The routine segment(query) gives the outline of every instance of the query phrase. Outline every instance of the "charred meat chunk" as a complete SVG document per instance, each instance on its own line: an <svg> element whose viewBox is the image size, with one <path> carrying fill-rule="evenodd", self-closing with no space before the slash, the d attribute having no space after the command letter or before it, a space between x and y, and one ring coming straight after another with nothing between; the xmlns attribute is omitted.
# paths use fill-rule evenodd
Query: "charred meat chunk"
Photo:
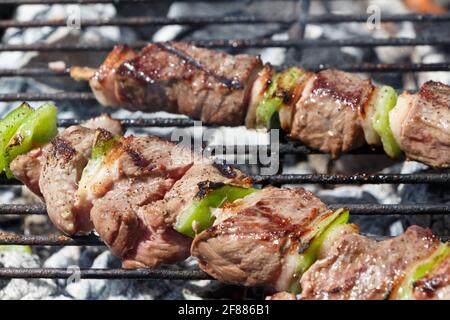
<svg viewBox="0 0 450 320"><path fill-rule="evenodd" d="M100 83L102 93L107 91L99 101L104 105L122 106L144 111L163 111L180 113L211 124L240 125L244 122L251 88L258 72L263 67L259 57L246 55L231 55L182 43L155 43L147 46L132 59L122 60L124 56L128 58L134 54L122 53L124 49L114 49L122 54L112 52L91 82L91 86L97 87ZM100 76L110 69L115 67L114 72L110 71L106 72L107 76L104 81ZM120 65L109 60L120 61ZM109 77L115 78L109 82Z"/></svg>
<svg viewBox="0 0 450 320"><path fill-rule="evenodd" d="M435 167L447 168L450 167L450 87L439 82L429 81L423 85L417 94L408 94L406 93L399 97L397 105L390 113L390 125L396 139L408 159L419 161Z"/></svg>
<svg viewBox="0 0 450 320"><path fill-rule="evenodd" d="M438 248L440 243L438 239L432 235L431 231L413 225L403 234L394 238L379 242L355 233L351 233L337 238L325 257L315 262L311 267L301 278L302 299L330 299L334 300L349 299L388 299L391 293L403 278L410 266L430 256Z"/></svg>
<svg viewBox="0 0 450 320"><path fill-rule="evenodd" d="M255 285L270 285L280 290L286 290L295 268L295 261L289 260L289 255L298 251L303 236L311 230L314 222L321 219L323 215L329 212L324 204L317 198L303 189L284 189L268 187L215 211L216 219L214 226L202 232L194 239L191 250L191 254L198 259L200 268L217 279L230 283L250 286Z"/></svg>
<svg viewBox="0 0 450 320"><path fill-rule="evenodd" d="M341 153L360 147L365 143L363 131L359 116L361 110L368 101L373 88L370 80L363 80L357 76L334 69L321 71L306 84L302 95L296 106L290 136L294 139L299 140L309 147L337 156Z"/></svg>

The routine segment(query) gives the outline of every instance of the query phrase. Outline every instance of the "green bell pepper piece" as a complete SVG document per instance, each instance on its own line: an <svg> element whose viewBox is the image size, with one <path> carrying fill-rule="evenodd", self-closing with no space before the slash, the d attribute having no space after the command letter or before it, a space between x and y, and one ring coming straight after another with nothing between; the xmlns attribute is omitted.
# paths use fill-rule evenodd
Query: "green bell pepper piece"
<svg viewBox="0 0 450 320"><path fill-rule="evenodd" d="M404 279L401 286L399 288L396 293L396 299L403 300L413 300L413 284L422 278L430 271L439 263L450 254L450 245L446 243L442 243L438 249L427 259L415 267L413 269Z"/></svg>
<svg viewBox="0 0 450 320"><path fill-rule="evenodd" d="M296 294L300 291L299 281L298 280L317 259L317 256L320 248L325 239L336 226L344 224L348 222L349 218L349 211L341 208L337 210L331 215L326 219L323 220L316 229L316 231L312 241L310 243L308 249L298 255L297 266L296 265L295 275L291 283L290 292Z"/></svg>
<svg viewBox="0 0 450 320"><path fill-rule="evenodd" d="M118 143L118 138L114 136L107 131L102 129L97 129L96 134L94 138L93 146L91 152L91 157L83 170L79 183L78 193L81 194L88 189L88 185L93 174L98 171L106 156Z"/></svg>
<svg viewBox="0 0 450 320"><path fill-rule="evenodd" d="M9 168L10 163L18 156L27 152L35 147L39 147L49 142L57 133L57 122L56 124L57 109L54 105L48 104L44 104L26 117L15 133L11 138L5 149L5 169L7 177L10 178L14 176Z"/></svg>
<svg viewBox="0 0 450 320"><path fill-rule="evenodd" d="M28 115L34 111L27 103L22 103L21 105L10 112L0 121L0 173L4 171L6 163L5 155L4 151L11 138Z"/></svg>
<svg viewBox="0 0 450 320"><path fill-rule="evenodd" d="M279 73L273 76L269 87L264 94L263 98L256 108L256 129L263 129L270 130L272 122L272 118L279 108L282 102L282 98L274 96L277 88L277 80L280 75Z"/></svg>
<svg viewBox="0 0 450 320"><path fill-rule="evenodd" d="M82 184L83 180L91 175L95 172L97 168L103 161L105 157L113 148L113 147L117 145L118 141L117 137L113 136L108 132L104 130L99 129L96 133L93 146L91 153L91 157L83 171L80 181L80 185Z"/></svg>
<svg viewBox="0 0 450 320"><path fill-rule="evenodd" d="M271 83L264 95L262 100L258 105L256 109L256 129L264 129L268 130L279 124L279 120L277 121L276 117L286 98L290 98L294 89L298 82L298 79L304 74L304 70L294 67L292 67L274 75Z"/></svg>
<svg viewBox="0 0 450 320"><path fill-rule="evenodd" d="M24 245L0 245L0 252L21 252L25 253L32 254L32 250L30 246Z"/></svg>
<svg viewBox="0 0 450 320"><path fill-rule="evenodd" d="M175 230L182 234L193 238L199 233L213 225L215 218L212 214L212 212L215 208L219 208L227 203L231 203L238 199L241 199L257 190L253 188L247 188L229 185L225 185L217 189L208 192L205 196L200 199L196 198L193 202L177 219L175 226Z"/></svg>
<svg viewBox="0 0 450 320"><path fill-rule="evenodd" d="M397 100L397 94L395 90L391 87L387 86L380 87L380 89L375 98L375 113L372 120L372 124L375 131L377 132L381 139L384 150L389 157L394 158L398 158L402 153L400 147L396 141L394 136L391 130L389 122L389 112L395 107Z"/></svg>

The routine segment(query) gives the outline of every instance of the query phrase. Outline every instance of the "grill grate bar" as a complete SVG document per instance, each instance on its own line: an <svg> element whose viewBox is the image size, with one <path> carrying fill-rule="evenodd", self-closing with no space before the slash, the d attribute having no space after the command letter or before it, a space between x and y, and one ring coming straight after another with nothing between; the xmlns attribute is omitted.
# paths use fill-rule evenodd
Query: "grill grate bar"
<svg viewBox="0 0 450 320"><path fill-rule="evenodd" d="M379 174L369 175L365 174L343 175L308 174L285 174L269 176L253 176L254 181L257 183L278 185L283 184L310 183L337 184L398 184L402 183L415 184L423 183L434 184L450 184L450 174L442 173L421 173L419 174Z"/></svg>
<svg viewBox="0 0 450 320"><path fill-rule="evenodd" d="M237 24L241 23L250 24L262 24L267 23L290 24L296 21L292 18L286 17L273 17L269 18L250 16L228 16L223 17L180 17L176 18L156 17L130 17L108 18L93 20L84 20L80 21L80 27L87 27L112 26L141 26L182 25L199 26L217 24ZM20 21L14 20L0 20L0 28L6 28L13 27L17 28L52 27L65 27L68 22L64 19L55 19L51 20Z"/></svg>
<svg viewBox="0 0 450 320"><path fill-rule="evenodd" d="M75 272L83 279L163 279L194 280L213 279L200 269L190 270L143 269L139 270L111 269L85 269L75 270L59 268L0 268L0 278L16 278L29 279L33 278L64 279L73 276ZM334 40L322 39L304 39L302 34L300 39L281 41L267 39L192 41L195 45L213 48L254 48L277 47L302 49L308 47L354 47L437 45L450 46L450 39L431 38L349 39ZM268 184L323 183L327 184L408 183L450 184L450 174L440 173L420 173L422 174L330 175L303 174L299 175L254 176L255 183ZM103 26L132 26L177 24L198 26L206 24L267 23L292 24L298 22L298 18L284 18L244 17L184 17L175 19L154 17L131 17L100 20L86 20L81 22L82 27ZM354 216L390 215L443 215L450 214L450 205L442 204L396 204L392 205L374 204L332 204L330 208L348 207ZM94 235L79 237L70 237L58 235L36 236L0 232L0 245L75 246L104 246L103 241ZM450 63L415 64L364 64L343 66L319 65L315 70L337 67L345 71L358 72L404 72L449 71L450 67ZM0 51L109 51L113 44L54 44L38 43L36 44L0 44ZM23 100L38 101L79 100L90 101L95 100L92 93L76 92L59 92L47 94L35 93L0 94L0 101L18 101ZM316 16L309 16L306 10L300 13L303 30L307 24L358 22L367 22L367 15L340 15L328 14ZM123 124L128 127L186 127L195 124L192 119L177 119L160 118L156 119L123 119ZM150 0L3 0L0 4L9 4L102 3L144 3ZM430 15L403 14L383 16L382 22L431 22L450 21L450 14ZM42 68L26 68L17 70L0 69L0 76L29 76L36 77L69 75L69 69L53 70ZM30 205L0 204L0 216L8 214L25 215L46 215L45 205ZM0 29L12 27L24 28L50 26L54 27L66 26L66 20L26 21L1 20ZM318 153L294 142L280 145L280 153L298 153L306 154ZM59 121L59 126L65 127L82 121L68 119ZM7 181L0 176L0 185L14 185L20 183L14 180ZM146 45L143 41L129 45L134 48L140 48ZM450 236L438 236L443 241L448 241ZM309 6L309 0L304 0L302 8ZM380 240L388 237L372 236ZM361 153L370 153L368 149Z"/></svg>
<svg viewBox="0 0 450 320"><path fill-rule="evenodd" d="M36 4L40 5L45 4L92 4L103 3L122 4L145 3L154 3L156 0L1 0L0 5L5 5L12 4L16 5L31 4ZM207 0L210 2L224 2L229 1L238 2L243 0ZM202 0L178 0L181 2L198 2ZM261 1L289 1L293 2L298 0L258 0ZM250 2L255 0L246 0L244 1Z"/></svg>
<svg viewBox="0 0 450 320"><path fill-rule="evenodd" d="M5 232L0 232L0 245L20 245L59 246L104 246L103 241L96 236L92 235L76 237L69 237L62 235L21 235L13 233Z"/></svg>
<svg viewBox="0 0 450 320"><path fill-rule="evenodd" d="M13 101L52 101L73 100L96 101L93 93L89 92L65 92L43 93L19 92L21 93L14 93L0 94L0 101L10 102Z"/></svg>
<svg viewBox="0 0 450 320"><path fill-rule="evenodd" d="M80 276L81 279L133 279L137 280L156 279L189 280L199 280L214 279L204 272L198 269L194 270L177 270L155 269L140 269L136 270L118 269L82 269L78 270L67 268L69 269L57 268L0 268L0 278L20 278L25 279L36 278L59 279L65 279L71 277L75 273Z"/></svg>
<svg viewBox="0 0 450 320"><path fill-rule="evenodd" d="M381 15L380 20L382 22L437 22L450 21L450 14L447 13L443 14L385 14ZM366 23L369 17L368 15L360 14L331 14L310 15L307 20L308 24L321 24L325 23L330 24L342 23L357 22Z"/></svg>
<svg viewBox="0 0 450 320"><path fill-rule="evenodd" d="M196 26L209 25L248 24L264 24L268 23L285 24L293 24L299 20L295 17L271 17L249 16L226 16L179 17L175 18L159 17L146 17L138 16L136 17L128 17L108 18L92 20L84 20L80 21L80 27L87 27L116 26L128 26L132 27L143 26L183 25ZM354 22L365 23L369 16L365 15L323 14L325 15L312 15L305 17L304 22L308 24L332 24ZM450 14L424 14L420 15L412 14L396 14L392 15L383 15L380 22L443 22L450 21ZM53 19L49 20L34 20L30 21L0 20L0 28L8 28L12 27L19 28L52 27L64 27L68 25L66 19Z"/></svg>
<svg viewBox="0 0 450 320"><path fill-rule="evenodd" d="M426 184L437 184L446 185L450 184L450 173L415 173L413 174L377 174L369 175L365 174L343 175L311 174L292 174L268 175L253 175L251 177L256 184L271 184L275 185L315 183L320 184ZM2 175L0 178L0 185L6 186L19 185L23 185L20 181L13 179L8 179ZM296 149L290 152L295 153Z"/></svg>
<svg viewBox="0 0 450 320"><path fill-rule="evenodd" d="M211 145L206 147L206 150L212 155L218 155L218 150L220 153L220 155L224 155L231 151L233 155L254 154L258 151L253 150L251 146L246 145L222 146L215 146ZM318 150L308 148L299 142L289 141L285 143L280 143L279 147L278 154L282 155L289 154L321 154L322 152ZM365 146L348 152L345 154L379 154L386 155L382 148L373 148L369 146ZM271 145L265 145L268 154L272 151L271 149ZM262 180L265 180L269 177L262 177ZM258 147L262 147L261 145Z"/></svg>
<svg viewBox="0 0 450 320"><path fill-rule="evenodd" d="M295 48L300 49L304 48L335 47L367 47L390 46L403 46L436 45L443 46L450 45L450 38L434 37L428 38L395 38L377 39L363 38L341 39L310 39L288 40L256 39L215 40L200 40L188 41L194 45L207 48L230 48L234 49L279 47L286 48ZM86 44L60 44L34 43L32 44L0 44L0 51L40 51L44 52L65 51L110 51L115 45L110 43ZM138 49L146 46L149 42L139 41L138 42L126 44L133 48Z"/></svg>
<svg viewBox="0 0 450 320"><path fill-rule="evenodd" d="M419 72L442 71L450 71L450 62L443 62L441 63L410 63L388 64L380 64L366 63L346 65L323 64L315 67L308 67L306 68L312 71L318 71L331 68L338 68L343 71L352 72L370 72L374 73L403 72ZM27 76L34 77L53 77L70 76L70 68L59 70L54 70L47 68L23 68L21 69L0 69L0 76L5 77ZM278 67L282 69L289 67L288 65L283 65Z"/></svg>
<svg viewBox="0 0 450 320"><path fill-rule="evenodd" d="M33 235L20 235L12 233L0 232L0 245L18 245L41 246L106 246L101 239L94 235L75 237L73 238L65 236L59 235L49 235L45 236ZM450 236L438 236L440 240L445 242L450 240ZM383 239L387 238L386 236L372 235L367 235L376 239Z"/></svg>
<svg viewBox="0 0 450 320"><path fill-rule="evenodd" d="M331 204L328 206L332 209L336 209L344 207L348 208L352 215L359 216L386 215L443 215L450 214L450 204L391 204L387 205L383 204ZM33 205L11 204L0 204L0 215L47 215L45 205ZM10 242L18 240L11 235L11 238L7 237L0 237L1 240ZM71 241L74 239L68 238L51 238L51 241ZM38 238L37 241L42 241L44 238ZM28 237L23 241L31 241Z"/></svg>

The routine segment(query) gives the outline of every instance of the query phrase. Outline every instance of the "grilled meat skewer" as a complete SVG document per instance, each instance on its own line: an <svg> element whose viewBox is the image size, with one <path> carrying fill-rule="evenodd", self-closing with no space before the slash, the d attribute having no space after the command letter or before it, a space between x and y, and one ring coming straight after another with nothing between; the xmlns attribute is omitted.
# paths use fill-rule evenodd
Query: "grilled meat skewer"
<svg viewBox="0 0 450 320"><path fill-rule="evenodd" d="M375 87L370 80L363 80L355 75L337 70L324 70L314 74L294 67L276 73L269 64L263 67L259 57L247 55L232 55L212 50L194 47L185 43L151 43L138 53L125 46L115 47L98 70L76 67L71 68L71 76L78 80L88 80L97 100L103 105L150 112L163 111L183 114L210 124L236 126L245 124L248 128L262 127L269 130L273 123L280 122L281 128L288 133L290 138L300 141L307 146L336 156L366 144L382 145L389 156L398 158L403 150L408 159L420 161L431 166L445 168L450 167L450 87L436 82L427 82L417 95L402 94L394 111L389 111L396 105L397 95L390 87Z"/></svg>
<svg viewBox="0 0 450 320"><path fill-rule="evenodd" d="M227 125L241 125L244 121L250 90L257 74L262 67L259 57L246 55L238 55L234 56L224 53L196 47L184 43L162 44L149 44L138 54L126 46L118 46L109 54L104 63L92 77L88 74L90 85L95 95L101 104L110 106L123 107L134 110L157 111L162 110L160 106L165 106L163 110L170 112L184 114L196 119L201 119L204 123ZM75 79L83 79L86 75L86 69L79 69L75 68L70 72Z"/></svg>
<svg viewBox="0 0 450 320"><path fill-rule="evenodd" d="M269 285L281 291L302 289L301 296L306 299L399 298L395 290L406 287L402 282L417 265L428 259L444 246L428 231L419 227L412 227L402 236L379 242L358 235L356 226L338 220L344 216L342 211L331 212L320 200L305 190L268 187L258 190L227 203L220 203L212 213L215 217L214 223L202 231L192 220L192 229L197 233L193 240L184 233L177 232L177 222L197 199L205 199L223 185L233 185L248 188L250 181L239 171L214 165L179 147L155 137L120 137L100 128L94 131L81 125L66 129L40 151L44 155L32 170L17 158L11 166L18 177L29 177L40 171L39 178L24 179L24 183L39 180L40 191L56 226L63 231L70 234L87 232L93 225L100 236L116 255L121 258L125 268L154 267L162 263L171 263L185 259L190 254L198 259L200 268L222 281L244 285ZM448 261L447 257L425 275L414 280L413 298L447 298L449 282ZM48 188L52 170L55 176L65 177L66 172L71 172L70 177L82 177L60 180L60 190L54 190L60 198L42 189ZM119 128L114 120L103 118L110 128ZM37 153L33 150L20 157L33 156ZM90 160L76 160L84 158L90 153ZM91 139L91 147L87 146L86 139ZM55 160L60 168L54 167Z"/></svg>
<svg viewBox="0 0 450 320"><path fill-rule="evenodd" d="M367 238L356 233L337 238L323 258L318 260L303 276L301 280L302 294L302 299L388 299L410 266L428 257L438 249L440 242L430 231L413 225L405 233L394 238L378 242Z"/></svg>
<svg viewBox="0 0 450 320"><path fill-rule="evenodd" d="M319 150L330 153L335 156L339 154L359 147L365 144L364 133L362 123L359 118L363 116L364 107L368 102L373 89L370 80L363 80L354 75L336 70L326 70L318 73L309 80L295 109L290 136L301 141L306 145Z"/></svg>
<svg viewBox="0 0 450 320"><path fill-rule="evenodd" d="M91 156L91 150L96 128L106 128L115 134L122 134L123 130L119 122L105 115L86 121L83 125L69 127L60 134L49 144L42 148L35 149L14 159L10 167L15 177L20 180L39 196L43 197L46 202L52 204L47 207L48 215L57 228L69 235L92 232L92 226L89 216L78 215L79 209L76 203L76 193L83 169Z"/></svg>
<svg viewBox="0 0 450 320"><path fill-rule="evenodd" d="M434 237L430 231L416 226L411 226L400 236L378 242L348 230L336 229L334 234L329 237L328 243L323 245L319 258L303 275L300 281L302 288L301 299L351 300L410 299L429 299L450 300L450 248L448 244L442 244ZM268 298L275 300L294 300L298 297L287 292L279 292Z"/></svg>
<svg viewBox="0 0 450 320"><path fill-rule="evenodd" d="M312 232L318 226L320 221L327 219L333 214L319 199L304 189L291 189L268 187L213 212L216 217L214 226L195 237L191 250L191 254L198 259L200 267L215 278L228 282L243 284L249 286L267 284L282 290L289 288L296 271L296 254L303 243L308 243Z"/></svg>

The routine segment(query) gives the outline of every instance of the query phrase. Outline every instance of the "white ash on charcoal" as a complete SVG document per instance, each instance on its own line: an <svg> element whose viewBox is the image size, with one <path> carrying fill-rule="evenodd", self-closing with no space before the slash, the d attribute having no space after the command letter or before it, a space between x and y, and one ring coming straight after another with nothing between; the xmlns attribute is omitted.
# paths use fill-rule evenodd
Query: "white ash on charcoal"
<svg viewBox="0 0 450 320"><path fill-rule="evenodd" d="M214 281L124 280L85 280L69 283L65 280L32 280L15 279L0 281L0 298L9 299L175 299L232 298L258 295L258 289L248 291ZM179 26L127 28L110 27L73 29L65 28L8 29L3 36L3 44L35 43L41 41L54 44L94 43L179 40L202 39L250 39L263 37L281 40L296 36L296 29L274 24L256 25L219 25L196 27ZM449 55L445 48L415 47L379 47L375 48L305 48L300 56L293 50L277 48L243 50L236 48L230 50L234 53L246 52L261 54L263 60L278 65L287 64L313 68L323 64L343 65L363 62L380 63L431 63L448 61ZM99 5L80 6L83 19L97 19L124 16L166 16L171 17L211 15L222 16L246 15L291 17L299 15L297 4L290 2L275 2L223 3L219 5L210 3L172 3L168 1L160 5ZM339 186L311 184L305 186L328 203L414 204L429 203L450 203L450 198L446 187L429 185L387 185ZM0 267L95 268L119 268L121 263L104 248L90 247L34 247L33 254L13 252L0 253ZM345 156L336 161L325 155L307 156L285 156L281 173L344 173L416 173L429 171L427 167L414 162L396 163L383 156ZM397 24L382 24L380 29L371 30L361 23L347 23L327 25L308 25L305 37L313 39L338 39L354 37L413 37L433 35L433 29L422 23L419 28L408 22ZM104 59L104 53L67 52L62 53L1 52L0 57L0 68L48 67L63 68L59 60L68 66L77 65L97 66ZM396 235L413 223L431 227L437 234L449 234L449 218L441 216L422 216L418 217L353 217L364 233ZM87 84L74 82L67 77L29 78L0 78L1 93L29 92L48 93L63 91L88 91ZM381 15L408 12L400 0L386 1L311 1L311 14L336 13L365 13L370 4L380 5ZM101 107L95 102L59 101L60 118L88 118L105 111L118 118L182 117L162 112L148 114ZM386 83L397 88L417 89L419 85L429 79L450 83L448 72L428 72L415 74L383 73L371 75L376 83ZM46 217L37 216L24 218L0 217L0 230L26 234L47 234L56 232ZM37 6L20 6L12 18L25 21L31 20L65 18L70 6ZM234 128L218 128L222 132L209 140L212 145L238 140L238 137L249 136L250 142L262 141L263 137L242 127ZM35 202L21 188L2 187L0 191L0 203L31 203ZM173 128L128 129L135 134L154 134L170 138ZM14 103L0 103L0 117L18 105ZM192 258L185 262L168 268L193 268L197 265ZM448 25L440 25L439 32L448 32ZM258 174L254 167L246 167L248 173Z"/></svg>
<svg viewBox="0 0 450 320"><path fill-rule="evenodd" d="M135 280L117 280L77 279L78 268L120 268L120 263L109 251L74 247L66 247L51 255L44 263L38 255L18 252L0 252L0 267L29 268L61 268L74 272L71 281L64 279L55 280L45 279L0 279L0 299L44 299L48 298L57 299L177 299L194 299L209 298L211 293L207 287L212 281L201 281ZM179 266L170 266L170 268L187 269L192 263L187 262ZM201 295L195 293L200 291Z"/></svg>
<svg viewBox="0 0 450 320"><path fill-rule="evenodd" d="M63 294L60 289L52 280L38 279L13 279L9 280L5 279L0 279L0 300L6 300L29 299L55 298ZM38 256L20 252L0 252L0 268L38 268L42 266Z"/></svg>

